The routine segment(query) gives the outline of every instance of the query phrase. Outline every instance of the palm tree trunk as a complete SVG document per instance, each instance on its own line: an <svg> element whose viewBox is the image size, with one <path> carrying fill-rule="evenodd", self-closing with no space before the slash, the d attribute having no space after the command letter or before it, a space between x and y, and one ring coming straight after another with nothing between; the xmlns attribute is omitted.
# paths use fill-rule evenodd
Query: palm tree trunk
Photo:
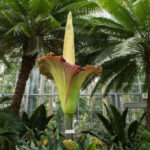
<svg viewBox="0 0 150 150"><path fill-rule="evenodd" d="M147 105L147 110L146 121L146 125L149 130L150 128L150 72L148 75L148 92Z"/></svg>
<svg viewBox="0 0 150 150"><path fill-rule="evenodd" d="M18 79L15 91L13 98L13 100L11 106L12 110L16 112L17 113L19 112L22 100L23 95L25 91L25 89L26 83L29 77L29 75L32 69L35 64L37 56L37 54L36 54L32 56L29 56L23 55L21 66L21 68Z"/></svg>
<svg viewBox="0 0 150 150"><path fill-rule="evenodd" d="M146 69L146 73L148 78L148 84L147 82L148 86L148 93L147 104L146 113L147 111L146 118L146 126L149 130L150 128L150 52L149 54L150 51L148 47L147 48L145 44L141 44L144 50L144 60Z"/></svg>

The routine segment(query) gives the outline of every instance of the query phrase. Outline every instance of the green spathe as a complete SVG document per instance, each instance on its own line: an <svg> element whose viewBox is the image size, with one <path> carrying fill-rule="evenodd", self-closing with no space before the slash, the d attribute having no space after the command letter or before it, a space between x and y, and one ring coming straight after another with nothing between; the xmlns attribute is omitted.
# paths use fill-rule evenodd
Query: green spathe
<svg viewBox="0 0 150 150"><path fill-rule="evenodd" d="M90 65L88 65L81 69L80 66L75 65L71 65L64 60L62 56L57 56L52 53L50 55L41 57L38 62L40 70L40 73L47 76L50 79L54 79L57 87L58 88L58 92L61 103L62 109L64 113L70 115L71 117L75 113L79 96L80 89L82 85L86 78L90 75L98 75L101 70L100 68Z"/></svg>

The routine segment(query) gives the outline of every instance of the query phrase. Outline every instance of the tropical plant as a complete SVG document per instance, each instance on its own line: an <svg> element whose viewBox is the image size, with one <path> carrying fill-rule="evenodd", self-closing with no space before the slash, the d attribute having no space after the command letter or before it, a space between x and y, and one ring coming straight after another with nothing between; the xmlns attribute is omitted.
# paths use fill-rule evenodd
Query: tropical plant
<svg viewBox="0 0 150 150"><path fill-rule="evenodd" d="M3 150L10 150L14 149L15 145L17 141L16 142L18 135L19 137L19 133L23 131L23 124L20 120L20 118L13 113L8 110L4 109L6 110L0 110L0 149Z"/></svg>
<svg viewBox="0 0 150 150"><path fill-rule="evenodd" d="M60 148L62 150L96 150L96 143L94 142L93 141L90 135L88 133L86 136L86 140L84 136L83 139L79 140L78 138L75 138L74 141L70 140L65 140L62 142L59 137L57 132L56 132L57 134L55 135L55 139L53 143L52 140L53 142L52 138L48 137L48 139L46 143L46 148L51 148L55 150L59 149Z"/></svg>
<svg viewBox="0 0 150 150"><path fill-rule="evenodd" d="M84 16L89 12L95 11L98 7L98 4L92 1L84 0L73 0L75 1L70 0L66 1L62 0L42 0L44 1L36 0L0 0L0 59L1 59L8 64L4 56L8 56L11 58L18 56L22 58L21 67L19 76L12 103L11 108L17 112L18 112L20 108L21 102L25 89L26 82L32 69L35 64L38 54L43 52L52 51L56 53L59 53L63 43L65 18L69 10L72 10L74 17Z"/></svg>
<svg viewBox="0 0 150 150"><path fill-rule="evenodd" d="M88 134L86 135L86 139L84 138L80 139L82 140L76 139L75 140L78 146L78 150L96 150L97 148L96 147L96 143L92 141L92 139L90 135Z"/></svg>
<svg viewBox="0 0 150 150"><path fill-rule="evenodd" d="M46 108L45 108L44 104L41 104L40 106L36 108L30 117L24 112L23 113L20 119L20 120L23 124L23 129L19 134L17 137L16 142L16 149L28 150L29 149L35 149L40 150L42 147L42 143L41 143L43 135L44 136L48 136L49 133L52 137L52 134L50 132L46 132L46 131L48 128L48 124L52 117L53 116L47 116L46 112Z"/></svg>
<svg viewBox="0 0 150 150"><path fill-rule="evenodd" d="M23 136L18 136L17 141L15 146L17 150L19 149L20 150L27 150L34 149L39 150L41 147L41 142L40 141L36 139L35 135L32 129L27 129L29 130L25 132Z"/></svg>
<svg viewBox="0 0 150 150"><path fill-rule="evenodd" d="M41 135L46 135L45 129L48 127L48 124L52 117L53 116L48 116L47 118L45 106L42 104L37 108L35 109L30 118L24 111L21 118L13 112L8 109L10 108L0 109L0 149L3 150L14 150L16 145L21 146L19 145L23 145L29 147L33 147L33 145L38 146L40 146ZM6 100L9 98L6 97L4 98L7 98Z"/></svg>
<svg viewBox="0 0 150 150"><path fill-rule="evenodd" d="M38 150L67 150L60 137L59 138L59 133L57 129L55 133L53 134L55 135L52 135L46 134L46 139L42 140L44 141L40 140L42 141L36 140L36 139L33 132L30 132L30 139L29 137L28 141L22 140L24 139L19 140L17 145L16 148L18 150L29 150L33 149Z"/></svg>
<svg viewBox="0 0 150 150"><path fill-rule="evenodd" d="M24 111L21 117L21 121L24 123L25 129L23 133L24 136L25 132L27 132L31 130L33 131L34 135L34 137L38 140L40 140L42 133L43 135L45 130L48 126L48 124L50 120L51 120L53 116L49 116L47 117L45 105L44 107L44 104L41 104L40 106L35 109L30 118Z"/></svg>
<svg viewBox="0 0 150 150"><path fill-rule="evenodd" d="M63 57L61 56L56 56L55 54L51 53L50 55L41 57L38 62L39 67L40 69L40 73L46 76L50 79L54 79L56 83L58 90L59 95L62 109L64 113L65 117L65 121L66 125L65 124L66 129L72 129L72 124L73 116L76 110L79 96L80 89L83 83L87 77L91 75L94 76L98 75L101 71L101 68L90 65L85 66L82 70L79 66L75 65L75 60L74 39L74 34L72 22L72 17L71 12L69 12L67 20L65 34L63 52Z"/></svg>
<svg viewBox="0 0 150 150"><path fill-rule="evenodd" d="M58 134L54 141L52 139L49 135L48 140L48 142L46 146L46 149L50 149L54 150L58 149L63 150L67 150L67 149L63 143L58 136Z"/></svg>
<svg viewBox="0 0 150 150"><path fill-rule="evenodd" d="M128 109L124 110L121 114L113 105L110 105L110 110L105 104L105 106L107 113L108 119L101 114L99 113L97 113L98 117L102 122L105 128L111 137L110 140L113 142L111 142L114 146L114 148L115 150L120 147L121 147L125 150L132 149L136 149L134 143L136 140L137 136L136 136L142 120L145 115L145 114L141 117L140 121L135 120L129 124L127 122L127 117Z"/></svg>
<svg viewBox="0 0 150 150"><path fill-rule="evenodd" d="M137 143L139 146L139 150L150 150L150 131L146 129L143 127L141 127L138 133L138 135L140 138L140 139L139 143Z"/></svg>
<svg viewBox="0 0 150 150"><path fill-rule="evenodd" d="M147 102L147 127L150 128L150 68L150 57L149 53L150 49L149 40L150 39L149 35L150 29L149 31L150 17L150 1L148 0L98 0L99 3L102 9L105 10L105 14L101 17L91 17L89 20L85 21L85 30L87 26L89 29L89 33L97 33L102 32L108 35L107 40L102 44L93 52L90 53L85 56L87 59L96 63L99 62L103 69L102 74L99 79L96 87L99 88L105 87L105 95L112 89L117 91L119 90L128 91L132 86L136 77L141 74L144 74L145 77L143 87L143 91L148 93ZM99 36L96 40L100 39Z"/></svg>

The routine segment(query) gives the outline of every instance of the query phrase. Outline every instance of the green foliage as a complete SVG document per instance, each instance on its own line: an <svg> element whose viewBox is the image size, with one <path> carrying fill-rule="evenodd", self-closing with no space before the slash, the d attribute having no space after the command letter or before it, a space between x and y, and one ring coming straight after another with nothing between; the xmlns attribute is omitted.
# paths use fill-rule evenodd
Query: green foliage
<svg viewBox="0 0 150 150"><path fill-rule="evenodd" d="M23 125L18 116L17 116L11 112L7 110L0 110L0 149L3 150L10 150L14 149L14 147L16 143L16 139L20 132L22 132L23 128Z"/></svg>
<svg viewBox="0 0 150 150"><path fill-rule="evenodd" d="M143 53L140 47L138 46L137 45L142 41L138 38L129 38L129 39L122 43L117 45L114 50L115 51L110 58L109 58L101 64L103 71L99 79L95 88L95 90L98 86L100 88L105 85L106 86L105 95L113 88L115 90L119 91L123 90L124 91L128 91L132 86L134 81L141 69L144 69L144 66L142 66L143 61L141 59L141 55L138 53L141 51ZM125 87L124 84L127 83L127 84Z"/></svg>
<svg viewBox="0 0 150 150"><path fill-rule="evenodd" d="M13 150L16 144L19 146L21 145L25 145L22 147L28 147L28 145L32 146L29 148L33 148L35 144L35 146L40 145L40 143L41 135L44 134L44 131L47 127L48 122L49 122L52 117L52 116L47 117L44 105L40 105L33 113L30 119L26 113L23 113L21 119L15 114L7 109L4 109L0 110L0 149L3 150Z"/></svg>
<svg viewBox="0 0 150 150"><path fill-rule="evenodd" d="M107 112L107 114L108 118L103 116L102 114L98 113L97 112L98 117L102 122L105 128L110 136L107 140L109 139L110 141L109 145L111 142L117 150L118 147L123 147L121 148L125 150L132 149L134 147L135 150L136 148L134 144L134 143L137 139L137 132L140 126L140 124L142 120L145 115L145 114L143 115L141 120L139 121L136 120L132 122L129 124L127 124L127 117L128 109L127 109L121 113L112 105L111 104L109 109L106 105L105 105Z"/></svg>
<svg viewBox="0 0 150 150"><path fill-rule="evenodd" d="M0 50L1 56L8 55L15 51L17 52L16 48L22 51L27 55L33 55L38 52L42 52L44 50L50 50L54 51L62 48L62 43L64 36L64 30L65 22L68 11L72 11L74 18L83 16L91 12L95 11L100 8L97 3L93 1L81 0L76 0L74 1L70 0L66 1L60 0L43 0L45 1L37 0L25 0L27 1L21 0L22 1L16 0L5 0L7 1L2 0L0 10L0 36L1 34L0 43L1 43Z"/></svg>
<svg viewBox="0 0 150 150"><path fill-rule="evenodd" d="M46 146L46 149L45 150L47 149L58 150L56 149L61 150L67 150L59 137L59 134L56 130L55 137L53 137L53 140L49 135L48 138L48 142Z"/></svg>
<svg viewBox="0 0 150 150"><path fill-rule="evenodd" d="M76 142L78 145L78 150L95 150L96 148L96 144L92 142L92 141L91 137L88 133L85 141L84 137L82 140L81 138L81 141L77 139L76 138Z"/></svg>
<svg viewBox="0 0 150 150"><path fill-rule="evenodd" d="M19 150L21 149L22 150L36 149L37 150L69 150L71 149L67 149L66 146L60 137L59 134L58 130L56 130L56 132L52 135L48 135L44 136L47 138L42 142L36 141L34 138L34 136L32 132L31 134L32 136L30 137L30 141L25 142L25 141L20 140L19 142L21 142L17 145L16 149ZM85 140L85 138L84 138L80 140L76 138L75 141L77 145L77 147L72 147L72 150L95 150L96 148L96 143L93 143L90 135L87 135ZM75 142L73 141L64 141L68 143L71 142Z"/></svg>
<svg viewBox="0 0 150 150"><path fill-rule="evenodd" d="M54 52L56 54L61 54L62 52L65 24L68 11L72 11L74 18L78 18L87 15L88 13L96 11L100 6L94 1L82 0L73 0L75 1L69 0L66 1L62 0L42 0L44 1L38 0L1 0L0 3L0 54L0 58L7 64L5 58L6 55L10 59L14 58L14 56L22 57L24 61L23 62L20 70L22 74L18 77L17 87L22 87L18 85L18 84L28 79L30 72L35 64L35 61L32 62L32 60L36 60L38 54L41 55L44 53ZM78 33L74 42L77 43L77 50L81 46L88 42L83 40ZM24 88L19 88L21 94L20 98L13 99L13 103L11 104L15 104L15 100L20 102L24 92ZM22 69L25 64L26 59L30 57L34 57L28 63L26 70ZM78 21L74 20L78 26L76 25L77 28L82 25ZM25 77L20 76L25 74L26 78L23 80L21 79ZM16 96L18 90L15 90L14 96ZM24 84L20 84L24 87L26 83ZM16 107L12 105L13 109ZM15 53L17 55L12 55ZM79 30L77 29L75 32Z"/></svg>
<svg viewBox="0 0 150 150"><path fill-rule="evenodd" d="M66 150L66 149L61 140L59 137L58 132L54 132L56 133L53 135L46 135L47 138L46 139L45 138L46 142L41 140L42 141L36 140L36 139L33 131L31 129L30 132L30 137L27 142L25 139L18 140L18 142L16 148L18 150L29 150L33 149L38 150L50 150L48 149L53 150Z"/></svg>
<svg viewBox="0 0 150 150"><path fill-rule="evenodd" d="M35 110L30 117L24 112L21 117L21 118L12 112L7 109L4 109L0 110L0 149L3 150L14 150L16 145L16 149L23 150L37 149L38 150L45 150L51 148L52 146L54 150L56 150L60 148L63 150L63 145L61 141L61 139L59 139L59 134L61 137L61 134L55 129L51 132L45 132L46 127L47 129L48 124L52 117L53 116L47 116L45 107L43 104L38 107ZM41 139L41 135L47 136L49 141L47 147L44 147L42 142L41 144L42 137Z"/></svg>
<svg viewBox="0 0 150 150"><path fill-rule="evenodd" d="M140 143L138 143L139 147L139 150L150 150L150 131L146 129L144 127L140 128L139 132L138 133L138 134L140 138Z"/></svg>
<svg viewBox="0 0 150 150"><path fill-rule="evenodd" d="M23 113L21 118L20 118L11 112L7 110L1 110L0 113L0 140L1 146L0 148L3 150L14 150L16 145L16 150L29 150L33 149L38 150L49 150L47 149L56 150L66 150L66 148L63 143L62 140L62 136L56 128L51 132L47 132L43 131L47 128L48 121L49 122L52 117L52 116L47 117L45 107L42 103L32 114L30 118L26 113ZM95 150L96 146L96 144L92 142L91 138L88 134L86 140L79 141L78 139L74 140L76 141L78 146L78 150ZM45 145L43 139L46 139L47 143ZM44 136L42 138L41 134L42 135Z"/></svg>
<svg viewBox="0 0 150 150"><path fill-rule="evenodd" d="M143 91L147 93L148 76L147 74L149 69L148 65L150 60L149 55L149 45L150 39L149 35L150 13L149 14L150 5L149 1L145 0L111 0L113 1L105 0L98 0L101 8L105 10L109 14L103 17L99 16L93 16L83 21L84 26L82 30L92 36L94 33L96 42L93 47L89 47L89 50L85 52L83 51L79 56L84 59L86 63L94 64L95 63L101 65L104 71L100 74L99 79L93 93L99 88L105 87L105 95L111 90L119 91L123 91L127 92L132 86L137 76L143 73L145 77L145 81L143 87ZM101 42L101 37L105 38L105 40Z"/></svg>
<svg viewBox="0 0 150 150"><path fill-rule="evenodd" d="M44 104L41 104L40 106L36 108L30 117L24 112L22 115L20 120L22 121L24 126L24 129L21 133L20 131L20 136L18 136L17 143L17 149L26 150L30 149L45 150L42 141L42 137L45 136L45 137L49 136L50 133L51 137L52 138L56 131L57 130L51 131L53 132L48 131L46 133L46 129L47 130L49 121L52 119L52 116L47 116L46 112L46 108L45 108Z"/></svg>
<svg viewBox="0 0 150 150"><path fill-rule="evenodd" d="M119 20L119 21L122 25L130 30L133 30L134 32L137 23L135 21L131 14L127 9L128 8L126 8L120 4L115 0L110 1L106 0L99 0L99 1L103 8L107 10L115 19Z"/></svg>
<svg viewBox="0 0 150 150"><path fill-rule="evenodd" d="M21 118L21 122L22 120L25 126L26 128L27 126L27 130L29 129L33 130L34 134L37 139L40 139L41 135L43 134L42 131L44 132L45 128L46 129L49 122L53 116L49 116L47 117L45 105L44 107L44 104L41 104L40 106L35 109L31 116L32 117L28 117L28 116L24 111Z"/></svg>

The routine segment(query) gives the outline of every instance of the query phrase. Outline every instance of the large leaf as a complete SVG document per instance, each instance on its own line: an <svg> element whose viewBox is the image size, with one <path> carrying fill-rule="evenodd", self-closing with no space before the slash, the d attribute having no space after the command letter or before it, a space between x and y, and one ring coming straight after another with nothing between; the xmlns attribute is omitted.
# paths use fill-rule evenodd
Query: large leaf
<svg viewBox="0 0 150 150"><path fill-rule="evenodd" d="M45 124L46 126L53 117L53 115L49 116L46 118Z"/></svg>
<svg viewBox="0 0 150 150"><path fill-rule="evenodd" d="M110 123L104 116L99 113L97 113L97 114L99 118L100 119L107 130L111 135L114 135L114 132L111 124Z"/></svg>
<svg viewBox="0 0 150 150"><path fill-rule="evenodd" d="M113 117L115 128L115 132L116 130L117 134L121 141L122 141L126 140L123 138L125 138L125 134L124 130L125 128L124 124L124 120L122 120L122 117L120 112L112 105L110 105L112 113L113 113Z"/></svg>
<svg viewBox="0 0 150 150"><path fill-rule="evenodd" d="M30 125L30 120L26 112L23 112L21 118L21 119L26 126L29 127Z"/></svg>
<svg viewBox="0 0 150 150"><path fill-rule="evenodd" d="M126 108L123 112L121 118L121 119L123 123L124 129L126 126L126 121L128 112L128 108Z"/></svg>
<svg viewBox="0 0 150 150"><path fill-rule="evenodd" d="M33 129L36 128L40 131L45 129L46 123L47 122L46 111L44 104L41 104L32 114L32 116L30 118L30 124Z"/></svg>
<svg viewBox="0 0 150 150"><path fill-rule="evenodd" d="M130 125L128 129L128 136L131 141L133 140L134 136L135 136L139 126L139 124L137 120L133 121Z"/></svg>

